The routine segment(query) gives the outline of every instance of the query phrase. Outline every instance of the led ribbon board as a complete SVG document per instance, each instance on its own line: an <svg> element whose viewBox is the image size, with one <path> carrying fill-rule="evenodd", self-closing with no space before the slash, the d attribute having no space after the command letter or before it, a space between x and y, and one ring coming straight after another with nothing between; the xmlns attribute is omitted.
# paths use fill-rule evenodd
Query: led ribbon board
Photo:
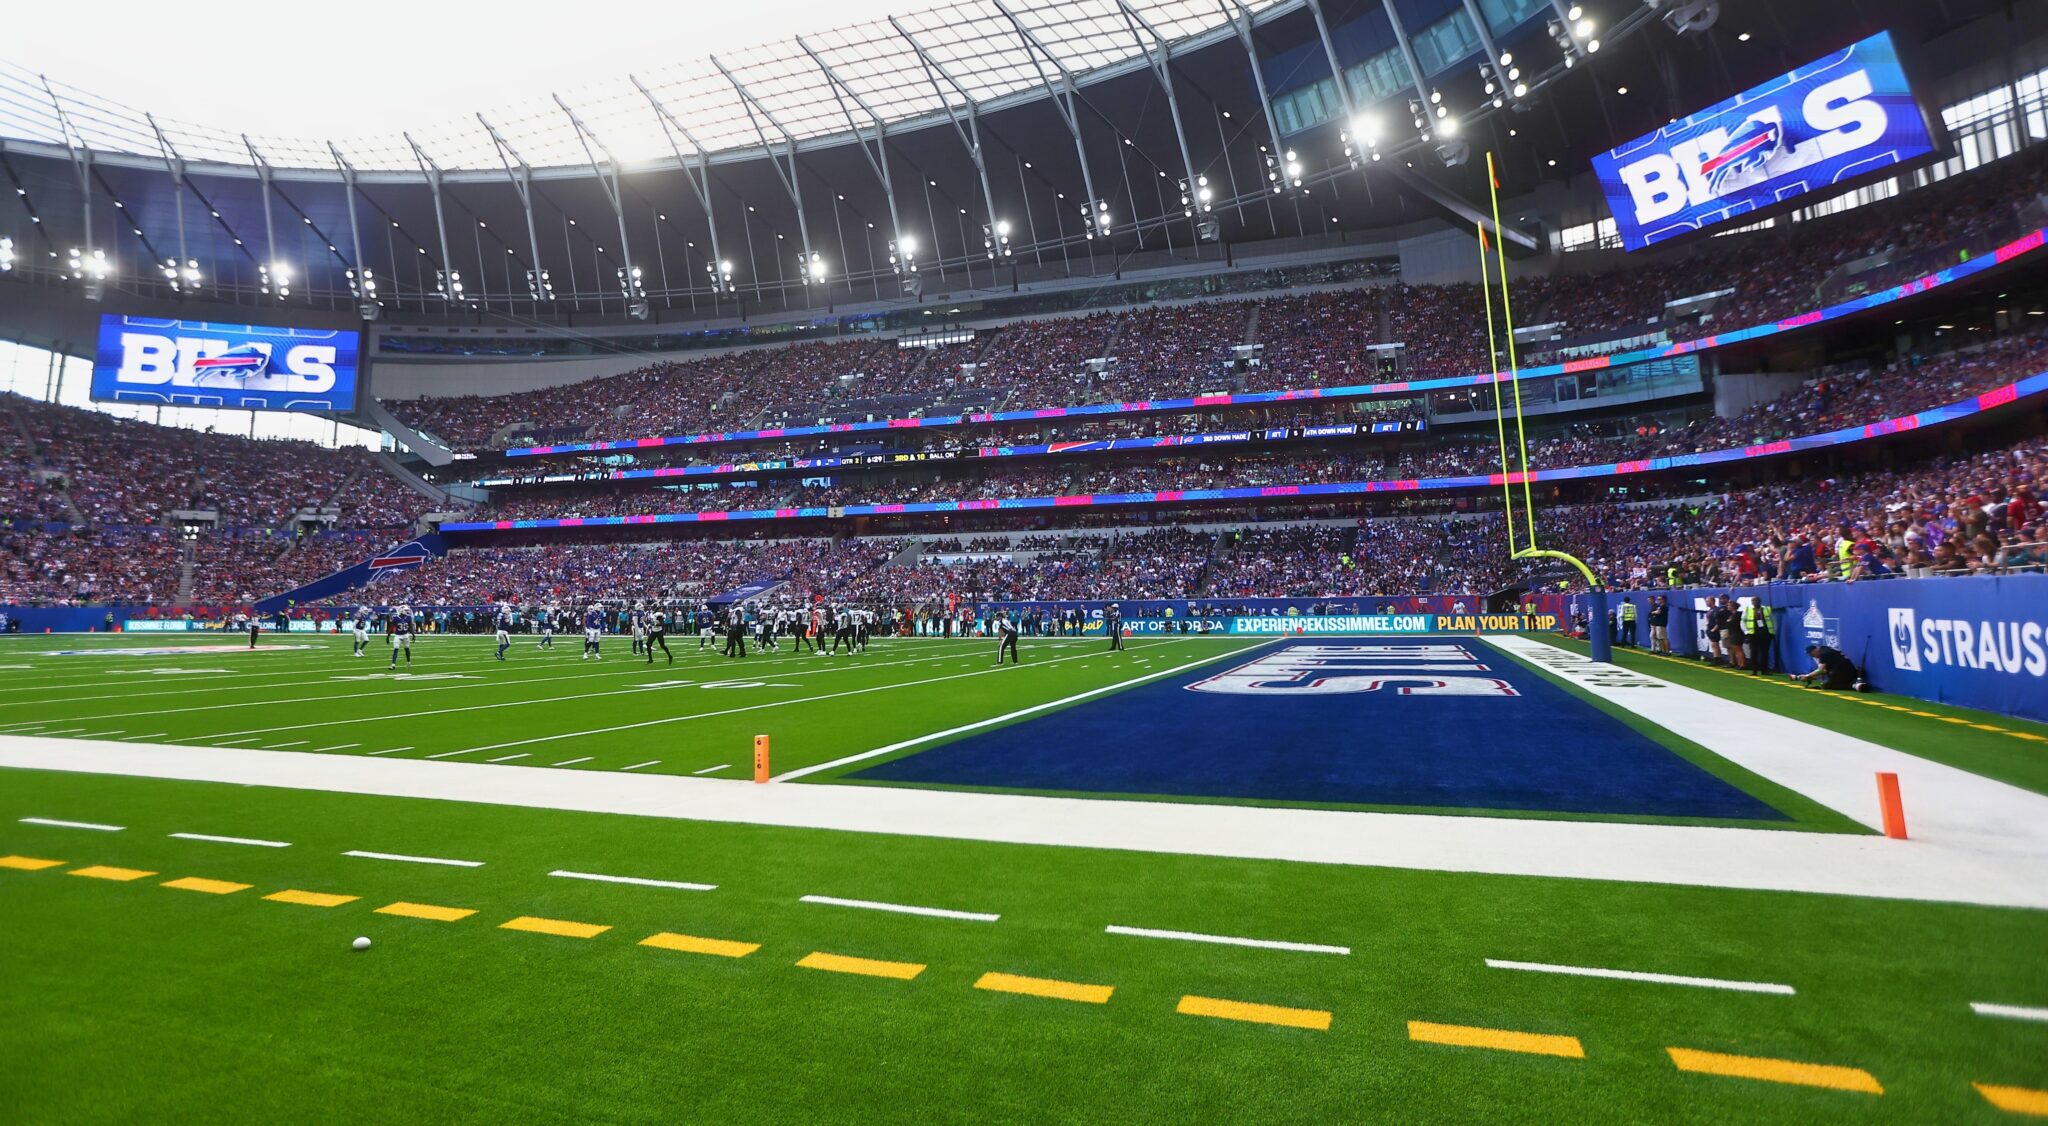
<svg viewBox="0 0 2048 1126"><path fill-rule="evenodd" d="M1401 395L1510 382L1509 374L1485 373L1386 383L1241 393L924 418L889 419L861 422L511 448L504 451L507 458L657 448L668 446L749 441L974 424L1123 415L1165 411L1263 405L1310 400L1342 400ZM2039 250L2048 239L2048 227L2030 232L1989 252L1928 275L1829 306L1801 313L1777 321L1735 329L1695 339L1552 364L1523 367L1518 374L1522 380L1550 378L1681 356L1768 337L1847 317L1962 280Z"/></svg>
<svg viewBox="0 0 2048 1126"><path fill-rule="evenodd" d="M1108 506L1297 497L1322 497L1388 492L1475 488L1522 482L1522 476L1495 473L1434 478L971 500L652 514L626 516L443 523L443 532L472 532L756 520ZM1599 465L1534 470L1528 480L1539 482L1629 475L1726 463L1840 446L1957 420L2048 391L2048 372L2042 372L1974 397L1906 416L1758 445Z"/></svg>
<svg viewBox="0 0 2048 1126"><path fill-rule="evenodd" d="M1593 164L1625 249L1633 251L1786 206L1810 193L1836 191L1934 155L1938 147L1904 73L1889 32L1880 32L1593 158Z"/></svg>
<svg viewBox="0 0 2048 1126"><path fill-rule="evenodd" d="M89 394L93 401L259 410L350 411L356 403L359 345L358 331L250 325L234 325L103 313Z"/></svg>

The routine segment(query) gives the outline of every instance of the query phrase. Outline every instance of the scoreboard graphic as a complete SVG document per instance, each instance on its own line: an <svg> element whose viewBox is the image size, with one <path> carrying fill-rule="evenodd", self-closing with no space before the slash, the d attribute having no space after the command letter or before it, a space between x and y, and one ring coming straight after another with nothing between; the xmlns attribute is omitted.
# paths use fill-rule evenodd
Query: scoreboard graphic
<svg viewBox="0 0 2048 1126"><path fill-rule="evenodd" d="M358 380L359 332L348 330L222 324L116 314L103 314L89 397L96 401L259 410L314 411L349 411L355 407Z"/></svg>

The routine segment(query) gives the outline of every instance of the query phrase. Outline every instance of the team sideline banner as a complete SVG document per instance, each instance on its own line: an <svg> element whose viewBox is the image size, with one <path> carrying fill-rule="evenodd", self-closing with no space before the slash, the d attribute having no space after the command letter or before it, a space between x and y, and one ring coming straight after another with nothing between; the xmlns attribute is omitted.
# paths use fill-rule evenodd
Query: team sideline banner
<svg viewBox="0 0 2048 1126"><path fill-rule="evenodd" d="M89 397L95 401L263 410L349 411L356 403L359 333L355 331L188 321L104 313L101 323Z"/></svg>
<svg viewBox="0 0 2048 1126"><path fill-rule="evenodd" d="M1373 384L1237 393L949 416L890 419L845 423L512 448L505 451L507 458L803 437L907 429L1277 404L1310 400L1341 400L1408 395L1521 380L1542 379L1677 357L1780 334L1847 317L1962 280L2041 249L2048 240L2048 228L2038 228L1992 250L1930 274L1828 306L1767 323L1733 329L1700 338L1519 369L1516 373L1487 373Z"/></svg>
<svg viewBox="0 0 2048 1126"><path fill-rule="evenodd" d="M1287 617L1231 617L1225 631L1232 635L1419 635L1432 634L1513 633L1558 630L1561 621L1556 614L1452 614L1311 615Z"/></svg>

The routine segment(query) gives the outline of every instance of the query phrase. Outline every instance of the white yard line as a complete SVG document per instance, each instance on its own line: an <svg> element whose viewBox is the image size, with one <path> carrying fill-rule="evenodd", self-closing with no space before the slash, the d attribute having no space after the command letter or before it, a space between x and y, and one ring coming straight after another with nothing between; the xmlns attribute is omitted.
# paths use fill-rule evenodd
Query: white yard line
<svg viewBox="0 0 2048 1126"><path fill-rule="evenodd" d="M209 745L223 747L233 747L242 744L251 743L259 741L260 736L248 736L242 738L216 741L208 740Z"/></svg>
<svg viewBox="0 0 2048 1126"><path fill-rule="evenodd" d="M1189 670L1211 662L1228 658L1269 643L1262 641L1113 684L1095 688L986 719L902 741L878 748L783 773L773 778L774 782L786 782L855 762L890 754L916 746L999 724ZM1078 659L1069 657L1054 659L1058 661Z"/></svg>
<svg viewBox="0 0 2048 1126"><path fill-rule="evenodd" d="M1344 946L1239 937L1167 930L1110 925L1105 927L1105 933L1120 935L1297 952L1339 955L1350 955L1351 948Z"/></svg>
<svg viewBox="0 0 2048 1126"><path fill-rule="evenodd" d="M36 732L36 734L44 736L52 736L76 734L85 731L87 728L79 727L74 728L50 730Z"/></svg>
<svg viewBox="0 0 2048 1126"><path fill-rule="evenodd" d="M553 766L566 766L585 762L592 761L592 756L583 756L551 764Z"/></svg>
<svg viewBox="0 0 2048 1126"><path fill-rule="evenodd" d="M490 763L499 763L529 757L527 753L522 752L509 755L497 757L486 761Z"/></svg>
<svg viewBox="0 0 2048 1126"><path fill-rule="evenodd" d="M175 832L168 835L174 838L199 841L273 848L289 847L289 842L183 832Z"/></svg>
<svg viewBox="0 0 2048 1126"><path fill-rule="evenodd" d="M592 729L573 731L485 745L470 749L478 751L496 750L564 739L578 738L663 725L810 703L920 686L1014 670L1020 666L1012 666L1007 669L983 669L975 672L951 674L919 680L895 682L836 692L699 713L691 713ZM1041 662L1038 667L1073 658L1057 658L1053 661Z"/></svg>
<svg viewBox="0 0 2048 1126"><path fill-rule="evenodd" d="M460 749L432 754L424 757L431 759L443 759L465 754L472 753L473 749Z"/></svg>
<svg viewBox="0 0 2048 1126"><path fill-rule="evenodd" d="M271 750L286 749L294 747L308 745L309 740L299 740L296 741L281 743L268 746L262 749Z"/></svg>
<svg viewBox="0 0 2048 1126"><path fill-rule="evenodd" d="M714 891L718 885L679 881L579 872L564 870L549 871L548 876L600 882L693 891Z"/></svg>
<svg viewBox="0 0 2048 1126"><path fill-rule="evenodd" d="M34 817L24 817L17 820L21 823L53 827L110 832L124 831L124 826Z"/></svg>
<svg viewBox="0 0 2048 1126"><path fill-rule="evenodd" d="M1971 1010L1981 1016L2004 1018L2036 1022L2048 1022L2048 1008L2019 1006L2013 1005L1982 1002L1970 1002Z"/></svg>
<svg viewBox="0 0 2048 1126"><path fill-rule="evenodd" d="M123 734L123 729L115 729L113 730L83 734L78 738L87 739L94 739Z"/></svg>
<svg viewBox="0 0 2048 1126"><path fill-rule="evenodd" d="M354 748L362 745L359 743L348 743L318 748L312 753L326 753L339 750Z"/></svg>
<svg viewBox="0 0 2048 1126"><path fill-rule="evenodd" d="M474 868L483 866L483 862L455 859L441 858L357 850L343 852L343 855L351 857L455 867Z"/></svg>
<svg viewBox="0 0 2048 1126"><path fill-rule="evenodd" d="M728 769L732 766L728 763L715 766L691 772L693 775L700 776L709 774Z"/></svg>
<svg viewBox="0 0 2048 1126"><path fill-rule="evenodd" d="M397 747L368 752L369 755L378 756L394 754L415 749L410 746Z"/></svg>
<svg viewBox="0 0 2048 1126"><path fill-rule="evenodd" d="M1793 995L1796 991L1792 986L1784 984L1578 966L1496 959L1489 958L1484 961L1489 968L1683 986L1742 992Z"/></svg>
<svg viewBox="0 0 2048 1126"><path fill-rule="evenodd" d="M871 910L892 913L967 921L994 922L1000 919L1000 914L967 911L816 895L803 895L799 901L804 903Z"/></svg>
<svg viewBox="0 0 2048 1126"><path fill-rule="evenodd" d="M624 771L631 771L659 764L662 760L651 760L627 766L620 768Z"/></svg>
<svg viewBox="0 0 2048 1126"><path fill-rule="evenodd" d="M126 740L131 741L160 738L164 737L167 733L160 732L138 735L124 736Z"/></svg>

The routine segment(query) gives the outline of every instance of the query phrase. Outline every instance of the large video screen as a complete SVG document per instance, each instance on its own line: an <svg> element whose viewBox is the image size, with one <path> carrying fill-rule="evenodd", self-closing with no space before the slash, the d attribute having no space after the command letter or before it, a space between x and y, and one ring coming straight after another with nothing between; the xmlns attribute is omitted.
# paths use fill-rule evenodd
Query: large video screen
<svg viewBox="0 0 2048 1126"><path fill-rule="evenodd" d="M1594 166L1625 247L1633 251L1784 205L1808 193L1845 187L1934 154L1938 147L1905 76L1889 32L1881 32L1594 158Z"/></svg>
<svg viewBox="0 0 2048 1126"><path fill-rule="evenodd" d="M212 323L116 314L103 314L89 397L95 401L287 411L348 411L355 407L360 337L358 331Z"/></svg>

